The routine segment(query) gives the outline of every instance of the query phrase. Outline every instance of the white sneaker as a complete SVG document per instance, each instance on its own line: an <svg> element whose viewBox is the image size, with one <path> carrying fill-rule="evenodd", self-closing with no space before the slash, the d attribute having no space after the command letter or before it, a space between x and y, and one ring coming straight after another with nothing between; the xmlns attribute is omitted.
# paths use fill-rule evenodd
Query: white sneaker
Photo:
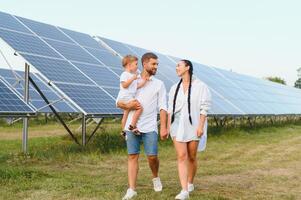
<svg viewBox="0 0 301 200"><path fill-rule="evenodd" d="M162 185L161 181L159 177L154 178L152 179L153 183L154 189L155 192L159 192L162 191L163 186Z"/></svg>
<svg viewBox="0 0 301 200"><path fill-rule="evenodd" d="M122 200L129 200L135 197L136 195L137 197L137 192L130 188L129 188L126 193L124 197L123 196Z"/></svg>
<svg viewBox="0 0 301 200"><path fill-rule="evenodd" d="M182 191L174 198L177 200L184 200L189 199L189 192L184 190L180 190Z"/></svg>
<svg viewBox="0 0 301 200"><path fill-rule="evenodd" d="M188 192L190 192L194 191L194 185L190 183L188 183Z"/></svg>

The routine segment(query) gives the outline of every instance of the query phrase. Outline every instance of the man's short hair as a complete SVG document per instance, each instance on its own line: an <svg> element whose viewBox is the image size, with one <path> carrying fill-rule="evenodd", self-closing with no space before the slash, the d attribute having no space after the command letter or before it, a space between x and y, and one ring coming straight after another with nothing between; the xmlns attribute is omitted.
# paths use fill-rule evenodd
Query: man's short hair
<svg viewBox="0 0 301 200"><path fill-rule="evenodd" d="M144 62L148 62L151 58L154 59L158 59L158 56L155 54L151 52L147 52L149 53L145 53L142 57L141 60L142 64L142 66Z"/></svg>

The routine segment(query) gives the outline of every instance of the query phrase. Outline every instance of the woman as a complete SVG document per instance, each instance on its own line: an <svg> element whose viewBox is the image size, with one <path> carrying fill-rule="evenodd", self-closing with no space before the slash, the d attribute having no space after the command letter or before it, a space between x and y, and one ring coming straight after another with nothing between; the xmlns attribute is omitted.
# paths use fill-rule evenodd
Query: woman
<svg viewBox="0 0 301 200"><path fill-rule="evenodd" d="M189 193L194 190L193 180L197 169L197 164L196 157L199 144L200 144L199 150L200 149L204 150L205 141L200 142L200 140L206 140L207 118L207 113L209 109L211 100L211 95L207 85L202 82L193 75L193 64L188 60L182 60L178 62L176 69L177 75L182 78L178 83L172 86L169 93L168 118L168 130L173 140L177 155L178 167L178 172L182 189L175 199L189 199Z"/></svg>

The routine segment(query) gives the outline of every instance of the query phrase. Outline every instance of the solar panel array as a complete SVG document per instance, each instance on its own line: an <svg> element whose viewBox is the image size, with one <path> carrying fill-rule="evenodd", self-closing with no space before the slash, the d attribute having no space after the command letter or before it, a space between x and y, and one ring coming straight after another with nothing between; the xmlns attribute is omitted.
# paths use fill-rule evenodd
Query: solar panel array
<svg viewBox="0 0 301 200"><path fill-rule="evenodd" d="M270 115L297 114L301 114L301 90L291 87L286 86L269 81L248 76L193 62L194 68L194 73L197 77L208 85L212 93L212 108L209 113L216 115ZM175 57L163 55L159 53L155 53L159 56L159 63L158 78L164 81L164 82L168 89L173 84L179 81L179 79L176 75L175 66L180 59ZM135 46L115 41L102 37L98 37L98 39L102 45L110 47L113 51L121 56L128 54L134 54L140 57L145 53L150 51Z"/></svg>
<svg viewBox="0 0 301 200"><path fill-rule="evenodd" d="M17 95L15 91L6 84L5 81L0 78L0 116L10 116L15 115L20 116L30 114L34 114L35 112L32 108L27 105L21 98L21 97Z"/></svg>
<svg viewBox="0 0 301 200"><path fill-rule="evenodd" d="M119 68L120 58L114 55L106 49L102 47L89 35L65 29L19 17L14 16L4 13L0 13L0 37L24 58L29 64L33 66L60 92L81 112L87 115L102 114L119 114L122 112L115 105L116 85L112 89L112 79L118 84L118 76L111 68Z"/></svg>
<svg viewBox="0 0 301 200"><path fill-rule="evenodd" d="M44 82L38 74L34 73L30 73L31 78L32 78L49 101L55 108L57 112L73 113L78 111L73 108L66 100L59 96L58 95L53 89ZM10 87L15 88L18 95L22 97L24 96L24 72L20 71L13 71L9 69L0 69L0 77L1 77L10 84ZM36 111L40 113L50 113L52 112L45 102L41 97L39 94L30 83L29 88L29 102L32 107L35 108Z"/></svg>
<svg viewBox="0 0 301 200"><path fill-rule="evenodd" d="M92 38L90 35L34 21L0 12L0 37L16 51L31 65L35 67L46 80L51 82L56 91L62 94L78 111L88 115L121 114L121 110L116 108L115 102L119 89L119 77L122 72L121 61L122 56L129 54L133 54L139 57L150 50L100 37ZM213 102L211 114L216 115L242 115L297 114L301 114L301 94L300 90L267 81L238 74L213 67L200 64L194 62L194 74L203 81L210 87L213 97ZM159 67L156 77L164 81L167 90L179 80L175 72L175 66L178 58L165 55L155 52L159 57Z"/></svg>

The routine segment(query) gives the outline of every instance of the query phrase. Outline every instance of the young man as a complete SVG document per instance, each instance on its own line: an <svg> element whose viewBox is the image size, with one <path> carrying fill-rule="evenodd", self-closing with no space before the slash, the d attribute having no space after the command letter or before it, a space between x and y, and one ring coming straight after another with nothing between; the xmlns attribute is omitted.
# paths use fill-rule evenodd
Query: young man
<svg viewBox="0 0 301 200"><path fill-rule="evenodd" d="M126 194L123 198L123 200L128 200L137 195L136 188L136 183L138 171L138 160L140 152L140 143L142 140L148 161L153 177L154 190L158 192L162 191L162 184L159 177L158 140L157 116L158 114L158 109L160 113L160 135L163 140L167 138L167 131L166 127L167 121L167 113L166 90L163 82L154 77L158 67L158 57L153 53L146 53L141 58L143 69L140 77L149 81L145 85L145 86L137 91L136 98L138 101L127 104L123 103L118 103L118 108L134 110L142 106L144 108L137 124L137 128L141 133L141 135L137 135L127 129L131 123L134 111L130 112L125 126L126 128L126 139L128 154L128 181L129 187Z"/></svg>

